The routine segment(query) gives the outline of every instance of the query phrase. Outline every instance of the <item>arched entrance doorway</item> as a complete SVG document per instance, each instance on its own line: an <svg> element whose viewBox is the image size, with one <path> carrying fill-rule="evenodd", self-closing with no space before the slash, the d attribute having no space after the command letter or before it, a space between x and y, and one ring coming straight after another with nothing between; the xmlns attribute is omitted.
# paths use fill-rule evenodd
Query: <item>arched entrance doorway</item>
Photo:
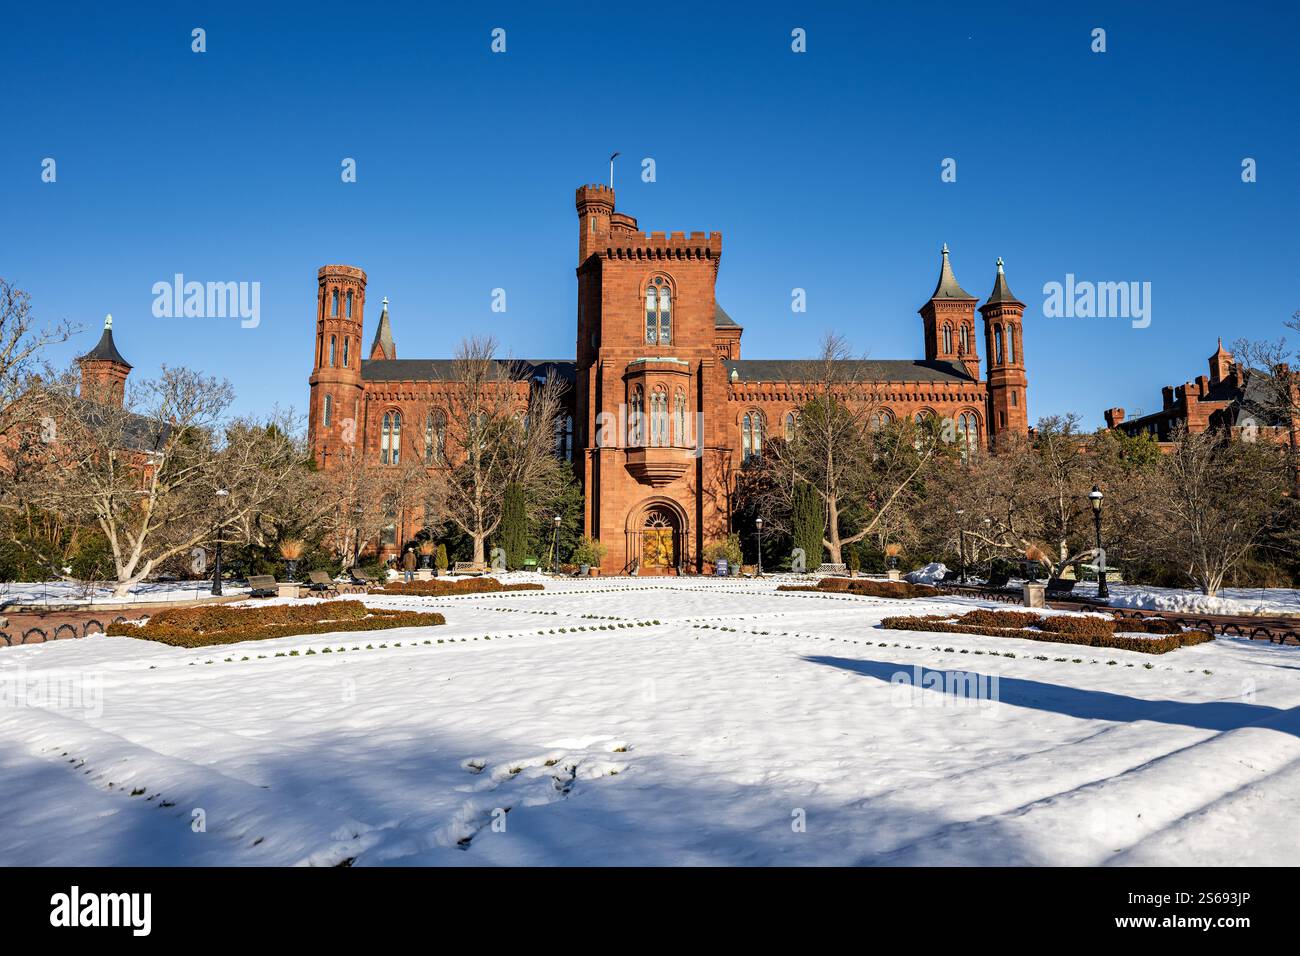
<svg viewBox="0 0 1300 956"><path fill-rule="evenodd" d="M686 520L679 507L663 498L646 502L630 514L628 523L629 553L637 561L637 573L647 575L678 573L686 563Z"/></svg>

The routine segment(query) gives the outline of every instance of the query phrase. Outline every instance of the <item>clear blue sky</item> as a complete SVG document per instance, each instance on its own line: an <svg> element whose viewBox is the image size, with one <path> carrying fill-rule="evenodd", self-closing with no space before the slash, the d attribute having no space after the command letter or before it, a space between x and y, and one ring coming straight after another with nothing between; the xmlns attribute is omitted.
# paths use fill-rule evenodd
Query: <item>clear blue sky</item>
<svg viewBox="0 0 1300 956"><path fill-rule="evenodd" d="M74 320L88 330L56 354L64 360L92 346L104 313L113 312L118 346L143 377L170 362L230 378L243 409L306 404L317 266L342 261L369 272L367 344L387 294L400 357L448 356L469 328L489 328L516 357L570 357L575 350L576 185L606 179L608 153L621 150L617 201L648 230L721 230L725 236L718 299L745 327L746 358L806 356L824 329L840 330L872 357L916 357L923 351L918 309L934 287L940 243L949 243L958 280L975 295L987 296L1001 255L1013 290L1028 304L1024 336L1031 417L1074 410L1095 426L1105 406L1154 409L1162 386L1201 374L1217 337L1274 337L1300 302L1296 222L1300 222L1297 17L1294 5L1070 4L1068 11L1039 12L1037 4L674 4L388 5L180 3L140 6L9 4L0 33L0 91L7 116L0 152L0 274L30 291L41 318ZM179 272L199 281L260 281L262 325L246 330L230 319L154 318L151 286ZM1096 281L1151 281L1153 324L1141 330L1122 319L1044 318L1042 285L1069 274ZM791 288L807 289L807 315L790 313ZM492 28L507 29L507 54L489 52ZM342 158L358 160L358 183L340 182ZM790 52L792 28L807 29L808 53ZM1241 183L1242 158L1258 160L1258 183ZM191 53L190 30L206 28L208 52ZM1090 52L1092 28L1107 29L1107 53ZM654 157L658 182L640 182L639 161ZM58 182L40 182L42 158L56 158ZM957 183L939 181L943 158L957 159ZM493 288L507 289L508 312L490 312Z"/></svg>

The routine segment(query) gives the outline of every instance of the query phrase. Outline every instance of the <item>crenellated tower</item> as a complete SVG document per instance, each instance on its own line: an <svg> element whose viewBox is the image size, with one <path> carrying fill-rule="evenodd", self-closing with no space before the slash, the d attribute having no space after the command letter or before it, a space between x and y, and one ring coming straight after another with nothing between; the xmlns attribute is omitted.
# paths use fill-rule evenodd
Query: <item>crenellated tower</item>
<svg viewBox="0 0 1300 956"><path fill-rule="evenodd" d="M987 415L989 440L994 443L1003 434L1024 435L1028 434L1028 418L1026 402L1027 381L1021 336L1024 305L1012 294L1005 277L1002 260L999 256L994 287L988 299L979 309L984 318L988 369L987 381L988 403Z"/></svg>
<svg viewBox="0 0 1300 956"><path fill-rule="evenodd" d="M361 405L363 390L361 373L362 339L366 278L364 270L346 265L327 265L318 269L318 293L314 365L310 379L309 442L314 460L322 468L360 442Z"/></svg>
<svg viewBox="0 0 1300 956"><path fill-rule="evenodd" d="M956 279L950 264L948 247L945 242L941 251L941 270L937 285L929 301L918 310L923 319L925 338L925 357L927 361L960 363L973 380L979 379L979 359L975 341L975 324L974 315L977 299L962 289Z"/></svg>

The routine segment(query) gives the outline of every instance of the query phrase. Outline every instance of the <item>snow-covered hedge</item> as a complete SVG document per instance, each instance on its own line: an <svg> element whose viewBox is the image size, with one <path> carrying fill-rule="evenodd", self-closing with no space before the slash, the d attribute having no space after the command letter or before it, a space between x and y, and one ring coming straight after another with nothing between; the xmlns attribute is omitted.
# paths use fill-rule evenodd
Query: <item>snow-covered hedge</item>
<svg viewBox="0 0 1300 956"><path fill-rule="evenodd" d="M1161 654L1180 648L1214 640L1213 635L1202 631L1182 631L1176 624L1162 619L1126 620L1121 622L1097 616L1039 615L1022 611L1000 611L979 609L957 617L950 615L934 615L885 617L880 626L887 629L1005 637ZM1158 635L1147 638L1127 635L1140 633Z"/></svg>

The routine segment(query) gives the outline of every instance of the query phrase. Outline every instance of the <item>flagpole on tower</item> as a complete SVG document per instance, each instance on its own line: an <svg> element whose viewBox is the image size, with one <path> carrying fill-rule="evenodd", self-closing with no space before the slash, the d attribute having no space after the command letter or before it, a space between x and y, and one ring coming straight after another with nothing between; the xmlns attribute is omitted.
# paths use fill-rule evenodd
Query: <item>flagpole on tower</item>
<svg viewBox="0 0 1300 956"><path fill-rule="evenodd" d="M614 189L614 161L621 153L616 151L610 157L610 189Z"/></svg>

